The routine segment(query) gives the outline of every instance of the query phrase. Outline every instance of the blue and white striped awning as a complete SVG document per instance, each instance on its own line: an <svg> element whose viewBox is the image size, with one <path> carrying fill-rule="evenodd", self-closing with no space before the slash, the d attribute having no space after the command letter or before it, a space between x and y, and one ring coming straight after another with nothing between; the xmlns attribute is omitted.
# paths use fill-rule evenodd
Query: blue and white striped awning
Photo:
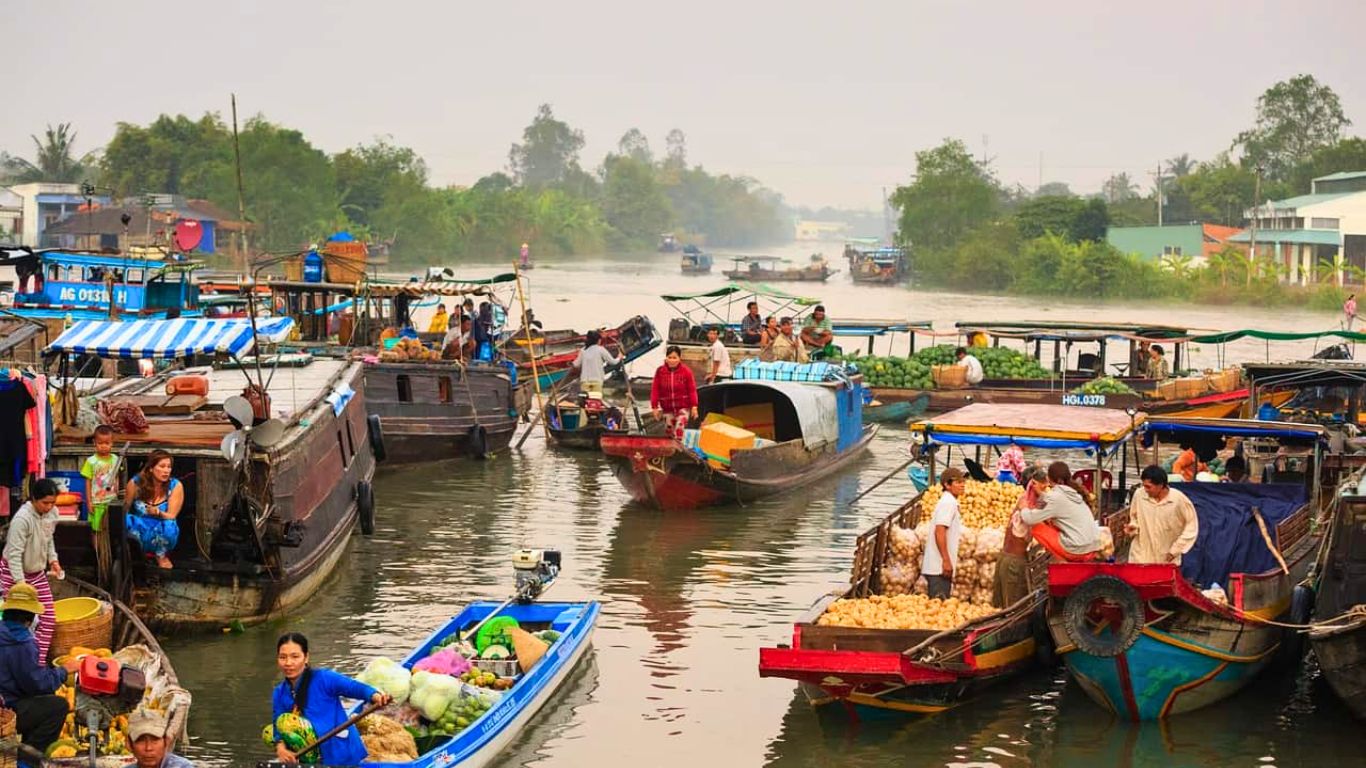
<svg viewBox="0 0 1366 768"><path fill-rule="evenodd" d="M183 318L122 321L80 320L59 336L46 350L50 353L92 354L105 358L137 359L148 358L177 358L195 355L221 353L238 356L251 349L255 341L250 321L238 318L226 319ZM293 319L285 317L257 320L257 332L262 341L277 342L287 338L293 326Z"/></svg>

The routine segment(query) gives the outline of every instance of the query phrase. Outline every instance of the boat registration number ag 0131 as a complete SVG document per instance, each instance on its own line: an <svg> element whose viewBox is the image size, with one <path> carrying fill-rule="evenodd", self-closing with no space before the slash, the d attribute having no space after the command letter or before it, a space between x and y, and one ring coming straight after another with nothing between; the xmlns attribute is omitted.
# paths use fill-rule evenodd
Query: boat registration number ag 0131
<svg viewBox="0 0 1366 768"><path fill-rule="evenodd" d="M1067 406L1102 407L1106 405L1106 396L1103 394L1082 394L1070 393L1062 396L1061 405Z"/></svg>

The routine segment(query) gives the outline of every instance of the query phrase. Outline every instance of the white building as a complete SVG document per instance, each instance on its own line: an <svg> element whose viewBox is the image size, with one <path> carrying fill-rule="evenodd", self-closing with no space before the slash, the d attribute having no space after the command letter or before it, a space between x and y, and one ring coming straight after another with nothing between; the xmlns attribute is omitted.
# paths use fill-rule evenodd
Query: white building
<svg viewBox="0 0 1366 768"><path fill-rule="evenodd" d="M0 244L18 244L18 236L17 232L23 213L23 197L7 187L0 187Z"/></svg>
<svg viewBox="0 0 1366 768"><path fill-rule="evenodd" d="M1248 244L1254 236L1258 257L1272 257L1284 270L1283 281L1304 285L1315 281L1321 265L1340 263L1335 278L1341 284L1347 265L1356 269L1354 282L1366 276L1366 171L1336 173L1314 179L1309 194L1278 201L1269 201L1245 212L1249 225L1248 230L1229 240ZM1255 234L1251 225L1255 219Z"/></svg>
<svg viewBox="0 0 1366 768"><path fill-rule="evenodd" d="M33 247L45 247L51 244L43 241L43 233L46 227L78 211L87 201L81 193L81 185L73 183L53 183L39 182L10 186L9 191L20 198L22 211L16 226L5 227L18 236L13 238L18 244ZM105 195L97 195L89 199L99 205L107 205L110 199Z"/></svg>

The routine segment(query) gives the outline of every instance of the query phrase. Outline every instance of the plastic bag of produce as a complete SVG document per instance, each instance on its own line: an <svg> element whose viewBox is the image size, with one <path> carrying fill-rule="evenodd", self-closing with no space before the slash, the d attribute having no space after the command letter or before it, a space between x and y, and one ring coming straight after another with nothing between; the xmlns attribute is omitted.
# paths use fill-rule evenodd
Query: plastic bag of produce
<svg viewBox="0 0 1366 768"><path fill-rule="evenodd" d="M459 676L472 667L470 662L453 648L447 647L417 662L413 667L414 671L423 671L455 676Z"/></svg>
<svg viewBox="0 0 1366 768"><path fill-rule="evenodd" d="M889 595L895 595L910 594L920 574L918 565L900 562L894 562L881 569L881 578L882 594Z"/></svg>
<svg viewBox="0 0 1366 768"><path fill-rule="evenodd" d="M978 572L976 588L989 590L993 587L998 563L992 562L981 566ZM988 601L991 596L988 595Z"/></svg>
<svg viewBox="0 0 1366 768"><path fill-rule="evenodd" d="M420 724L421 712L410 703L398 704L392 703L376 711L374 715L386 718L406 727L417 728Z"/></svg>
<svg viewBox="0 0 1366 768"><path fill-rule="evenodd" d="M974 556L980 563L994 563L999 557L1004 541L1004 528L990 528L978 531Z"/></svg>
<svg viewBox="0 0 1366 768"><path fill-rule="evenodd" d="M915 531L897 526L892 529L889 537L890 561L906 564L918 562L921 552L921 539L916 535Z"/></svg>
<svg viewBox="0 0 1366 768"><path fill-rule="evenodd" d="M421 712L423 717L430 721L438 721L447 710L451 703L460 696L462 684L460 680L448 675L423 671L412 674L412 692L409 700Z"/></svg>
<svg viewBox="0 0 1366 768"><path fill-rule="evenodd" d="M372 714L362 720L357 726L368 755L366 762L404 762L417 759L418 753L415 740L411 733L400 723L392 719L376 714Z"/></svg>
<svg viewBox="0 0 1366 768"><path fill-rule="evenodd" d="M1098 525L1098 533L1101 545L1100 552L1102 557L1108 559L1114 556L1115 546L1111 530L1106 526L1102 525Z"/></svg>
<svg viewBox="0 0 1366 768"><path fill-rule="evenodd" d="M401 704L408 700L411 692L411 672L399 663L384 657L379 657L370 662L357 680L382 691L391 696L395 702Z"/></svg>

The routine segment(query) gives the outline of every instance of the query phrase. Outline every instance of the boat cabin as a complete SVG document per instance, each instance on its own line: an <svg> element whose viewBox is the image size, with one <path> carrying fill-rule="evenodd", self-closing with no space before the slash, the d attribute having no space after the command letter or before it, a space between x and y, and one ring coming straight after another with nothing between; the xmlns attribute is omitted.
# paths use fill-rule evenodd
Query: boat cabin
<svg viewBox="0 0 1366 768"><path fill-rule="evenodd" d="M17 281L13 303L14 310L31 317L64 317L68 315L78 319L108 318L111 312L140 316L160 316L168 314L191 316L198 313L198 288L192 278L199 264L174 255L161 259L127 255L58 251L8 251L5 265L13 267Z"/></svg>
<svg viewBox="0 0 1366 768"><path fill-rule="evenodd" d="M1001 346L1002 342L1020 341L1026 353L1044 366L1049 353L1045 350L1051 345L1051 369L1056 375L1078 380L1109 376L1120 378L1137 390L1151 389L1156 385L1155 381L1131 375L1130 369L1139 349L1139 342L1146 341L1163 345L1173 374L1182 369L1187 357L1186 348L1192 330L1172 326L1148 324L1124 324L1077 322L996 322L990 323L959 321L954 327L971 342L975 335L982 334L990 340L991 346ZM1125 357L1117 358L1110 354L1109 344L1116 341L1128 343ZM1073 345L1086 345L1072 359Z"/></svg>

